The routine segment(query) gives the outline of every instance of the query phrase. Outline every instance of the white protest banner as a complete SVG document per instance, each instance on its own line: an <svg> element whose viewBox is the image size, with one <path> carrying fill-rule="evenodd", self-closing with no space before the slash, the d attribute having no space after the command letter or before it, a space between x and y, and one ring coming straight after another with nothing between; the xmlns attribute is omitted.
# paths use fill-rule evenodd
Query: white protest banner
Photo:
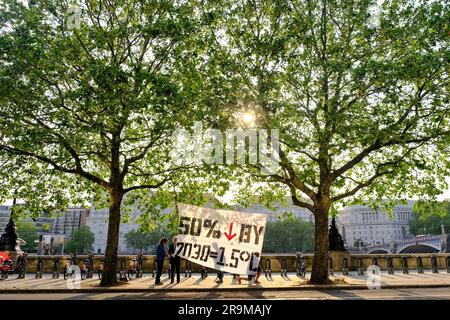
<svg viewBox="0 0 450 320"><path fill-rule="evenodd" d="M178 204L180 219L176 255L203 266L235 274L252 274L257 270L263 242L267 218L266 214L258 214L199 207L190 205Z"/></svg>

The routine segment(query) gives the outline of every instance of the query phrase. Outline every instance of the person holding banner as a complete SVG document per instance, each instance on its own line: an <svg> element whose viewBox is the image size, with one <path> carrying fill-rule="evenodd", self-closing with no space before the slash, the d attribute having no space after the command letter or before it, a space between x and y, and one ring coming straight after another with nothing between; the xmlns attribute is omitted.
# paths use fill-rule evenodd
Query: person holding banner
<svg viewBox="0 0 450 320"><path fill-rule="evenodd" d="M156 276L155 285L162 285L161 281L160 280L163 270L164 260L166 255L165 246L167 244L168 240L167 238L163 237L160 241L156 251L157 272Z"/></svg>
<svg viewBox="0 0 450 320"><path fill-rule="evenodd" d="M258 265L257 269L255 273L255 279L254 283L256 284L260 284L259 278L262 273L262 269L260 265L260 261L259 257L260 257L259 253L255 253L255 259L258 259ZM237 283L239 284L243 283L240 281L245 280L251 281L254 275L248 275L248 277L246 278L241 278L240 275L237 275Z"/></svg>
<svg viewBox="0 0 450 320"><path fill-rule="evenodd" d="M183 204L178 204L179 223L177 247L176 251L180 257L203 267L203 271L207 268L218 270L216 283L223 283L223 273L255 275L258 277L261 250L264 242L264 235L268 215L264 214L200 207ZM256 283L260 282L256 278Z"/></svg>
<svg viewBox="0 0 450 320"><path fill-rule="evenodd" d="M177 279L177 283L180 283L180 258L179 256L175 254L177 243L177 238L175 235L172 239L172 244L170 244L168 253L169 253L170 258L171 270L172 270L171 275L171 284L175 283L174 282L174 278L175 274L176 271Z"/></svg>

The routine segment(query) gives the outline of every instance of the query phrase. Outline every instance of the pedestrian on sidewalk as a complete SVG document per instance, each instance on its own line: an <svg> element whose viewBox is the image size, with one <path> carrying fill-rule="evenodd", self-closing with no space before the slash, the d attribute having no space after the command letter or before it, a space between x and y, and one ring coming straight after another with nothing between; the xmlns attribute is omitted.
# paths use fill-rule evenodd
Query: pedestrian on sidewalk
<svg viewBox="0 0 450 320"><path fill-rule="evenodd" d="M237 283L240 284L242 283L242 280L250 281L254 278L252 277L255 276L255 280L254 283L256 284L260 284L259 277L260 277L262 273L262 269L260 265L260 257L259 253L255 253L254 258L254 263L257 263L258 265L255 274L249 274L248 277L244 278L240 277L240 275L237 275Z"/></svg>
<svg viewBox="0 0 450 320"><path fill-rule="evenodd" d="M155 283L157 285L162 285L161 281L160 280L163 270L164 260L166 256L166 252L165 247L168 242L168 238L163 237L160 241L158 246L157 247L156 253L157 271Z"/></svg>
<svg viewBox="0 0 450 320"><path fill-rule="evenodd" d="M218 272L217 270L217 276L215 282L218 283L223 283L223 272L219 270Z"/></svg>
<svg viewBox="0 0 450 320"><path fill-rule="evenodd" d="M170 258L171 270L171 284L175 283L174 282L174 278L176 272L177 278L177 283L180 283L180 258L179 256L175 254L177 243L177 238L175 235L172 239L172 244L170 244L168 253L169 253Z"/></svg>

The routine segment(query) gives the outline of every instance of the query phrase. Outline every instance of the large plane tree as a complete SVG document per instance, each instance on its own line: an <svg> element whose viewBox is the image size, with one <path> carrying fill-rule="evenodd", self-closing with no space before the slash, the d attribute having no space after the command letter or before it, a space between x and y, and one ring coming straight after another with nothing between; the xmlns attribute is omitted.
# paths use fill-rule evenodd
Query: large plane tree
<svg viewBox="0 0 450 320"><path fill-rule="evenodd" d="M235 90L230 93L237 103L221 105L232 120L237 112L254 114L256 127L280 129L280 171L262 177L258 166L245 166L253 176L268 182L271 194L280 187L290 192L294 205L307 208L313 213L315 220L314 260L312 268L311 282L317 284L328 282L328 237L329 217L341 203L359 198L371 199L381 202L385 199L424 196L432 199L445 188L444 178L448 173L450 107L449 102L449 46L448 23L450 16L449 6L439 1L401 0L384 1L378 8L371 8L377 1L303 0L277 1L244 0L224 3L220 10L223 21L211 34L216 44L211 53L219 63L213 65L225 74L216 85L225 88L232 84Z"/></svg>
<svg viewBox="0 0 450 320"><path fill-rule="evenodd" d="M142 224L151 224L152 215L157 217L155 196L162 187L169 183L175 188L177 174L186 168L172 163L169 156L171 134L176 129L187 125L195 119L196 69L196 35L209 21L196 13L195 2L171 1L107 1L99 0L71 1L31 1L1 0L0 16L0 144L3 198L12 198L7 190L15 190L14 196L24 201L24 210L36 215L45 208L50 210L66 206L92 194L104 195L109 211L107 245L105 255L105 272L100 284L111 285L116 282L117 255L122 203L128 194L139 192L138 196L128 197L150 207L151 214L140 216Z"/></svg>

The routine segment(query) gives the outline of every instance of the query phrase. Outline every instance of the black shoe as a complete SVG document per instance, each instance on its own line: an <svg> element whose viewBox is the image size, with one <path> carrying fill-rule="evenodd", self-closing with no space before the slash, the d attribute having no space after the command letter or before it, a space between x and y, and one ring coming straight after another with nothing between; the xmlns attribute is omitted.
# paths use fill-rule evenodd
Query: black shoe
<svg viewBox="0 0 450 320"><path fill-rule="evenodd" d="M162 285L162 283L160 282L156 283L154 284L156 285Z"/></svg>
<svg viewBox="0 0 450 320"><path fill-rule="evenodd" d="M173 280L169 283L173 284L175 282Z"/></svg>

